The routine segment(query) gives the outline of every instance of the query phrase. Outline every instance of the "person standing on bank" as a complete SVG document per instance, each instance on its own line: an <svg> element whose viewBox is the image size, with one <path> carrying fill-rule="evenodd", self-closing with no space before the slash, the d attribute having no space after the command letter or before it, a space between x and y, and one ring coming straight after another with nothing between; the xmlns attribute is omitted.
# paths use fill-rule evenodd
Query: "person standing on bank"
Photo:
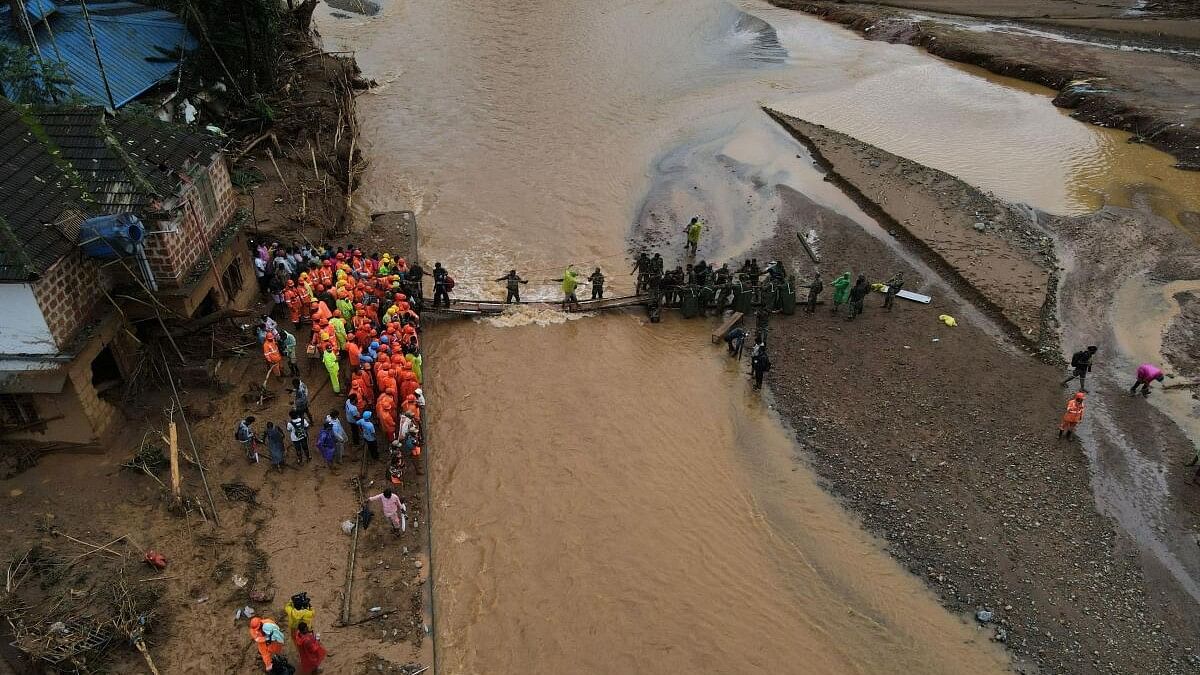
<svg viewBox="0 0 1200 675"><path fill-rule="evenodd" d="M1083 350L1079 351L1073 354L1071 360L1072 375L1066 379L1062 381L1061 385L1066 386L1073 380L1079 378L1079 387L1078 391L1087 392L1085 383L1087 375L1092 369L1091 359L1098 351L1098 346L1092 345Z"/></svg>
<svg viewBox="0 0 1200 675"><path fill-rule="evenodd" d="M869 293L871 288L866 280L865 275L860 274L850 291L849 296L849 315L846 321L850 321L863 312L865 298Z"/></svg>
<svg viewBox="0 0 1200 675"><path fill-rule="evenodd" d="M820 272L814 272L812 281L808 285L808 297L806 307L806 312L810 314L814 314L818 298L823 290L823 283Z"/></svg>
<svg viewBox="0 0 1200 675"><path fill-rule="evenodd" d="M902 290L904 283L903 272L896 272L886 283L886 288L884 301L882 307L889 311L892 309L895 296Z"/></svg>
<svg viewBox="0 0 1200 675"><path fill-rule="evenodd" d="M848 302L851 282L850 277L850 272L846 271L831 282L834 291L833 293L831 314L836 315L839 307Z"/></svg>
<svg viewBox="0 0 1200 675"><path fill-rule="evenodd" d="M769 371L771 367L770 361L766 346L764 343L759 342L755 347L751 362L752 371L754 378L754 387L756 390L761 389L762 384L765 373Z"/></svg>

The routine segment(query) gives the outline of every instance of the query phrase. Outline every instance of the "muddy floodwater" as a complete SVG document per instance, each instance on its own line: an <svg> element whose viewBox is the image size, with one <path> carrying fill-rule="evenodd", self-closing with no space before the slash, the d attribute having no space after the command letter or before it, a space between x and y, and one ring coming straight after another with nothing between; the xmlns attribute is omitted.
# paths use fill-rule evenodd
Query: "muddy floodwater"
<svg viewBox="0 0 1200 675"><path fill-rule="evenodd" d="M775 230L776 186L786 185L869 226L864 215L820 178L808 154L759 110L762 104L817 121L955 174L1005 198L1060 212L1078 212L1124 198L1130 184L1154 183L1169 209L1197 197L1185 178L1167 174L1169 157L1069 119L1039 91L936 60L912 48L871 42L807 16L754 3L739 5L712 0L423 3L384 0L376 17L318 17L327 49L353 49L367 76L381 84L358 99L370 167L363 197L371 211L413 208L420 219L423 260L443 262L458 280L458 297L503 297L495 278L515 267L530 281L525 297L553 299L563 266L603 267L616 294L630 290L629 241L668 236L662 247L668 265L677 264L686 217L703 213L711 224L698 256L720 262L742 255ZM637 313L579 317L527 308L495 320L438 324L428 331L433 432L434 570L440 669L445 673L713 673L1000 672L1008 667L1004 654L963 618L951 615L820 489L789 434L747 387L744 374L709 344L706 322L645 324Z"/></svg>

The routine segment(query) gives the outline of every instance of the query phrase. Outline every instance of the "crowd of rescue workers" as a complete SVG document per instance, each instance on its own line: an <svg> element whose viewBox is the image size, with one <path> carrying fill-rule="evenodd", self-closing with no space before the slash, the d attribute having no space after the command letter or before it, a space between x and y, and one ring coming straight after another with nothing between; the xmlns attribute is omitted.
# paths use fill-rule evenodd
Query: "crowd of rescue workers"
<svg viewBox="0 0 1200 675"><path fill-rule="evenodd" d="M291 397L287 421L267 421L261 430L254 415L240 420L234 434L248 462L260 463L264 454L273 470L285 468L290 443L296 467L312 462L310 439L315 430L316 448L326 467L334 469L346 461L350 447L360 450L363 462L386 460L387 481L398 486L407 474L422 475L422 419L426 402L422 386L421 314L427 309L423 295L424 277L432 277L431 310L450 308L455 281L439 262L427 271L417 262L387 253L365 253L357 246L320 246L252 242L256 277L261 291L279 307L286 307L287 327L266 313L255 327L270 377L287 379ZM644 297L651 322L659 322L661 308L678 308L686 316L755 315L750 370L756 390L771 367L767 344L771 314L794 314L798 289L805 289L804 312L814 314L826 285L819 271L800 284L778 260L761 267L756 258L747 259L736 270L695 259L704 222L696 216L684 227L686 263L667 270L660 253L640 252L629 275L636 275L635 296ZM880 283L846 271L832 280L831 315L838 315L844 305L848 322L863 314L865 299L873 292L883 293L882 309L892 310L905 282L901 271ZM313 629L314 609L302 592L290 600L284 610L303 673L317 670L326 653ZM266 671L286 675L295 671L284 655L285 635L271 618L251 616L249 627ZM1070 439L1084 415L1085 383L1098 347L1090 346L1071 356L1072 375L1063 384L1079 379L1078 390L1067 403L1057 435ZM604 301L606 277L599 266L586 278L569 265L559 279L563 309L579 309L578 288L585 280L591 284L591 301ZM390 487L369 498L355 526L370 523L370 503L376 503L397 535L407 530L408 504ZM320 363L334 396L346 395L341 404L314 416L312 401L325 385L324 376L315 394L302 374L301 357ZM733 320L722 333L730 357L740 359L750 332ZM1152 364L1141 364L1129 393L1148 395L1151 383L1164 381L1163 370ZM521 303L521 286L528 283L514 268L494 281L505 283L506 303ZM297 336L305 326L310 334L302 344Z"/></svg>

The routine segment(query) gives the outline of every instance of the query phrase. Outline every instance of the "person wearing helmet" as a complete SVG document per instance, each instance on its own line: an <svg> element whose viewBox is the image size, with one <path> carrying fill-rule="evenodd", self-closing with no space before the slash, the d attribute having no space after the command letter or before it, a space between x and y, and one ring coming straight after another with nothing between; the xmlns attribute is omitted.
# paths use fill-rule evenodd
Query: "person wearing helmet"
<svg viewBox="0 0 1200 675"><path fill-rule="evenodd" d="M356 423L360 429L363 440L373 461L379 460L378 447L375 426L372 420L372 412L368 410L363 412L360 418Z"/></svg>
<svg viewBox="0 0 1200 675"><path fill-rule="evenodd" d="M264 671L269 672L273 669L273 659L275 655L282 654L285 638L282 631L273 619L256 616L250 619L249 632L251 637L255 643L263 663Z"/></svg>
<svg viewBox="0 0 1200 675"><path fill-rule="evenodd" d="M1068 439L1072 438L1074 430L1082 419L1085 409L1084 400L1086 396L1085 392L1079 391L1066 403L1066 411L1063 416L1059 427L1058 436L1059 440L1065 436Z"/></svg>

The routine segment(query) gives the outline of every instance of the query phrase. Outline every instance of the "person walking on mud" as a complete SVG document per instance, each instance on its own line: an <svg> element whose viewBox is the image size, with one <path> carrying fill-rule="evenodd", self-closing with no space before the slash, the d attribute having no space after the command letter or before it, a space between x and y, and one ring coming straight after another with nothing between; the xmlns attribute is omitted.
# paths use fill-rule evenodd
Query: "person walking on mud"
<svg viewBox="0 0 1200 675"><path fill-rule="evenodd" d="M1066 386L1073 380L1079 378L1079 387L1078 391L1087 393L1085 382L1087 375L1091 370L1091 360L1098 350L1098 346L1092 345L1073 354L1070 363L1072 370L1071 376L1062 381L1061 385Z"/></svg>
<svg viewBox="0 0 1200 675"><path fill-rule="evenodd" d="M840 306L848 302L851 283L850 272L846 271L831 282L834 291L833 293L831 314L836 315Z"/></svg>
<svg viewBox="0 0 1200 675"><path fill-rule="evenodd" d="M285 454L284 435L282 430L272 422L267 422L264 438L270 459L272 468L276 470L282 470L285 460Z"/></svg>
<svg viewBox="0 0 1200 675"><path fill-rule="evenodd" d="M1082 419L1084 414L1085 408L1084 402L1086 394L1081 391L1075 394L1073 398L1068 401L1066 405L1066 410L1063 416L1059 427L1058 438L1061 439L1065 436L1069 441L1072 437L1075 429Z"/></svg>
<svg viewBox="0 0 1200 675"><path fill-rule="evenodd" d="M751 358L751 367L754 380L754 389L761 389L764 376L772 368L766 346L761 341L755 345L754 352Z"/></svg>
<svg viewBox="0 0 1200 675"><path fill-rule="evenodd" d="M506 283L506 298L505 303L509 304L514 302L521 303L520 292L520 284L528 284L528 281L521 278L515 269L509 271L506 275L496 279L497 283L502 281Z"/></svg>
<svg viewBox="0 0 1200 675"><path fill-rule="evenodd" d="M898 271L886 282L885 298L882 307L888 311L892 310L895 297L903 288L904 282L903 273Z"/></svg>
<svg viewBox="0 0 1200 675"><path fill-rule="evenodd" d="M857 316L863 313L865 297L869 294L871 288L864 275L860 274L849 293L849 314L846 320L851 321Z"/></svg>
<svg viewBox="0 0 1200 675"><path fill-rule="evenodd" d="M696 255L700 239L704 224L700 217L695 215L689 222L684 232L686 236L685 251L692 255Z"/></svg>
<svg viewBox="0 0 1200 675"><path fill-rule="evenodd" d="M253 426L256 420L255 416L249 416L240 421L235 431L235 438L239 443L244 454L248 460L257 464L259 460L258 444L259 440L254 433Z"/></svg>
<svg viewBox="0 0 1200 675"><path fill-rule="evenodd" d="M820 272L814 272L812 281L807 285L808 291L808 296L805 311L810 314L814 313L819 296L823 290L823 283Z"/></svg>
<svg viewBox="0 0 1200 675"><path fill-rule="evenodd" d="M1159 367L1149 363L1144 363L1139 366L1136 372L1136 379L1134 384L1130 388L1130 395L1136 395L1138 387L1140 386L1143 397L1148 397L1150 393L1150 384L1152 381L1163 382L1165 377L1163 372Z"/></svg>
<svg viewBox="0 0 1200 675"><path fill-rule="evenodd" d="M308 434L309 422L296 410L291 410L290 417L287 427L294 450L297 456L297 464L302 464L311 459L308 442Z"/></svg>
<svg viewBox="0 0 1200 675"><path fill-rule="evenodd" d="M306 384L297 376L292 379L292 388L287 390L293 394L293 403L292 408L297 411L307 420L311 423L312 418L309 409L310 401L309 390Z"/></svg>

